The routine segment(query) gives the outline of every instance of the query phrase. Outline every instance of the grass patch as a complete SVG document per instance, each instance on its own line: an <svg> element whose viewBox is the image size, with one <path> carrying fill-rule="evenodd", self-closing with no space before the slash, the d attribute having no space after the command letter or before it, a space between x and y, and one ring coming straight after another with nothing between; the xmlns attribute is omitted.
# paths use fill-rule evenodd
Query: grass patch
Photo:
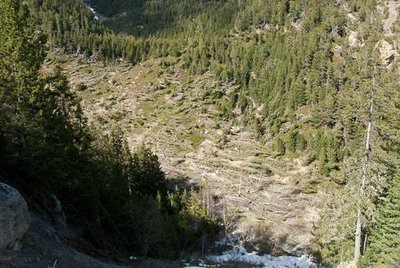
<svg viewBox="0 0 400 268"><path fill-rule="evenodd" d="M301 190L302 193L309 194L314 194L318 192L318 186L320 182L317 180L312 180L308 182L307 182Z"/></svg>
<svg viewBox="0 0 400 268"><path fill-rule="evenodd" d="M118 111L116 112L115 112L109 117L113 120L117 122L122 120L123 118L124 120L124 114L122 112Z"/></svg>
<svg viewBox="0 0 400 268"><path fill-rule="evenodd" d="M205 139L198 130L190 130L189 132L183 135L183 139L188 140L190 141L193 148L196 149L199 147L199 146Z"/></svg>
<svg viewBox="0 0 400 268"><path fill-rule="evenodd" d="M192 145L194 148L198 148L199 145L203 142L205 138L199 133L201 132L196 131L192 131L189 137L190 142L191 140Z"/></svg>
<svg viewBox="0 0 400 268"><path fill-rule="evenodd" d="M139 106L143 113L144 114L149 114L155 110L155 105L153 101L144 101L140 103L140 106Z"/></svg>

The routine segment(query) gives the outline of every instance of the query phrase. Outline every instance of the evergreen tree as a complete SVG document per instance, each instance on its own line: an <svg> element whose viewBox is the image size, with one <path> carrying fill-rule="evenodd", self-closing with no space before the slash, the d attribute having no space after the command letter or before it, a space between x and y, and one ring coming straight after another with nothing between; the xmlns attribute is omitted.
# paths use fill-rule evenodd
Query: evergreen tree
<svg viewBox="0 0 400 268"><path fill-rule="evenodd" d="M133 155L131 165L131 173L132 171L130 182L131 191L135 194L142 195L148 195L156 198L158 192L165 193L166 189L165 180L165 176L162 170L161 170L157 155L156 155L148 148L143 144L137 148Z"/></svg>
<svg viewBox="0 0 400 268"><path fill-rule="evenodd" d="M383 197L383 201L378 209L377 222L375 227L371 233L369 241L370 244L364 258L361 262L362 265L366 267L373 265L385 267L391 263L397 257L396 253L400 250L400 176L400 170L397 170L397 172L390 183L387 195Z"/></svg>
<svg viewBox="0 0 400 268"><path fill-rule="evenodd" d="M52 72L42 73L40 69L45 56L45 35L35 29L34 19L30 16L28 7L20 1L10 0L0 0L0 172L13 170L10 182L21 189L41 206L44 211L49 211L50 197L55 194L61 202L69 224L79 228L81 234L99 247L110 249L118 249L122 252L133 249L134 253L148 255L154 257L176 257L180 249L179 240L184 240L178 232L181 227L178 218L182 206L175 209L167 204L165 178L156 155L143 145L132 154L121 130L105 135L96 130L89 130L77 97L71 90L67 79L60 68L56 67ZM135 42L132 38L94 32L98 24L90 24L87 20L89 11L83 8L79 1L44 1L26 2L32 6L37 21L39 12L50 15L41 19L51 19L51 27L57 28L57 32L51 32L49 41L55 46L61 46L70 51L78 48L86 40L74 38L86 38L83 32L94 34L93 42L102 41L107 59L119 57L125 47ZM93 51L100 48L99 43L87 48ZM148 43L144 42L141 49L147 49ZM187 222L189 226L195 224L195 220Z"/></svg>

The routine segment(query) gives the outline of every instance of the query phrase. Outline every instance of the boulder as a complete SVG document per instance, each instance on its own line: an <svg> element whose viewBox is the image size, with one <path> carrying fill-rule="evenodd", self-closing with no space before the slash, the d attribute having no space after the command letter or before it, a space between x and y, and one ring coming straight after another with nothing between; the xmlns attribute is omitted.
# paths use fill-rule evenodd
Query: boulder
<svg viewBox="0 0 400 268"><path fill-rule="evenodd" d="M0 182L0 249L9 249L18 250L20 247L20 242L23 237L27 231L29 227L30 221L30 217L26 202L19 192L14 188L6 184Z"/></svg>
<svg viewBox="0 0 400 268"><path fill-rule="evenodd" d="M391 64L394 60L397 55L397 52L394 46L387 41L386 40L382 40L380 43L379 51L380 49L382 63L387 66Z"/></svg>
<svg viewBox="0 0 400 268"><path fill-rule="evenodd" d="M216 154L217 150L216 146L215 145L212 141L208 140L206 140L202 142L199 147L199 151L198 155L199 159L204 159L207 157L209 157Z"/></svg>
<svg viewBox="0 0 400 268"><path fill-rule="evenodd" d="M358 33L354 31L350 31L350 33L348 37L348 39L350 47L359 47L361 44L360 40L358 38Z"/></svg>

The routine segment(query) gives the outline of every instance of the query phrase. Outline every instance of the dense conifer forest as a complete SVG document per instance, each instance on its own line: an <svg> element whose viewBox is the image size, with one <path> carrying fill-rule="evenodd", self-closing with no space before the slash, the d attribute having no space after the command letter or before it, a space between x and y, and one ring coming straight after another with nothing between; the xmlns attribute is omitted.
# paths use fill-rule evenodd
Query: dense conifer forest
<svg viewBox="0 0 400 268"><path fill-rule="evenodd" d="M201 236L217 233L216 219L209 216L203 204L196 199L196 191L167 189L165 177L156 156L144 145L131 152L121 130L115 129L105 135L87 122L77 97L71 90L67 79L59 69L45 75L40 69L47 52L80 55L106 65L120 60L135 65L153 58L160 58L165 65L178 65L194 76L210 73L222 83L231 85L232 90L223 92L216 102L220 111L220 119L250 128L260 142L271 146L277 157L290 157L306 156L308 163L317 162L318 183L327 182L332 188L332 197L326 204L314 233L315 241L312 252L323 263L334 264L354 258L354 251L361 248L361 257L355 257L361 267L385 267L399 262L400 200L399 154L400 100L398 60L382 57L383 43L398 42L399 23L394 23L391 29L384 29L385 12L379 13L377 8L384 1L248 0L113 0L92 0L86 2L105 17L100 20L79 0L32 0L28 1L0 0L0 58L0 167L2 172L22 179L12 182L33 191L44 201L55 193L62 202L70 224L85 228L85 235L100 247L126 249L152 257L177 258L182 251L193 249ZM354 245L357 219L360 223L361 245Z"/></svg>

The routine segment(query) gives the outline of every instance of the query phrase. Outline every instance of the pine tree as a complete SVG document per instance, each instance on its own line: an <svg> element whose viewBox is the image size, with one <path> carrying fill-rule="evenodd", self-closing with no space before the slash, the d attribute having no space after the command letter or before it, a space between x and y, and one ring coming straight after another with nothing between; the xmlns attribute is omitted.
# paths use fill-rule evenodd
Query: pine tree
<svg viewBox="0 0 400 268"><path fill-rule="evenodd" d="M370 244L365 257L362 261L362 264L369 267L370 265L375 263L383 265L387 265L396 257L395 253L400 250L400 176L400 169L398 169L396 174L391 182L387 195L378 209L378 213L376 226L371 234L370 240Z"/></svg>
<svg viewBox="0 0 400 268"><path fill-rule="evenodd" d="M148 148L144 145L140 145L136 150L133 155L131 165L131 173L130 186L133 193L140 195L156 197L158 193L164 194L166 190L165 180L165 176L160 166L157 155L156 155Z"/></svg>

